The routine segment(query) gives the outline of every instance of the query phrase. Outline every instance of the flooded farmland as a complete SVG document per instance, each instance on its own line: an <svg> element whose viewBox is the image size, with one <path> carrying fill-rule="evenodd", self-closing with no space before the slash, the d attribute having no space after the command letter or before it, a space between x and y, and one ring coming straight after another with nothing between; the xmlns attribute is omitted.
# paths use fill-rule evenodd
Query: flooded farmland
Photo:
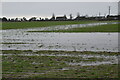
<svg viewBox="0 0 120 80"><path fill-rule="evenodd" d="M3 42L2 49L3 50L55 50L72 51L103 51L118 52L118 33L85 33L48 33L32 32L28 32L26 31L44 30L61 29L65 29L75 27L81 27L88 26L88 27L92 26L108 24L116 24L115 22L113 23L96 23L86 24L74 25L60 26L50 27L31 29L19 29L3 30L1 31L3 36L2 39L3 37L2 44Z"/></svg>
<svg viewBox="0 0 120 80"><path fill-rule="evenodd" d="M21 78L28 78L33 76L34 77L36 76L41 78L45 77L50 78L50 77L52 78L56 77L55 75L57 75L57 77L61 78L69 77L70 74L71 76L71 78L76 77L80 77L80 78L84 76L88 78L90 78L90 76L94 77L98 76L102 78L103 76L112 78L113 77L117 77L118 65L118 57L116 53L102 52L87 52L63 51L36 51L36 52L29 50L24 50L26 51L20 50L3 50L3 64L4 66L3 71L3 75L4 77ZM99 75L94 73L98 72L97 73L101 74ZM107 73L108 74L107 76L105 74ZM109 75L110 74L112 74L112 76ZM86 74L81 74L84 73ZM50 75L52 76L49 76Z"/></svg>
<svg viewBox="0 0 120 80"><path fill-rule="evenodd" d="M18 54L14 53L9 52L11 53L7 54L5 53L1 55L6 56L26 56L31 57L29 56L43 57L63 57L63 58L67 57L71 58L75 58L77 59L72 59L73 61L68 62L70 61L65 61L65 64L69 65L73 65L88 66L93 66L91 65L95 66L93 65L109 64L118 64L118 60L116 55L107 55L101 54L103 55L99 54L85 54L79 53L81 54L77 54L74 52L71 53L73 54L62 52L60 53L52 52L48 54L49 53L39 53L35 52L31 53L24 52L24 55L23 53L19 54L18 52ZM93 60L92 62L92 59L99 59L95 61ZM38 63L34 62L34 64L40 64L42 63ZM78 57L79 59L82 58L82 60L77 60Z"/></svg>
<svg viewBox="0 0 120 80"><path fill-rule="evenodd" d="M45 27L41 28L25 29L19 29L1 30L0 32L2 35L2 41L1 39L2 47L1 51L2 50L3 54L1 54L3 57L3 67L4 65L3 72L3 77L8 78L10 77L15 78L25 78L36 77L45 78L43 77L52 78L57 77L66 78L70 77L81 78L90 78L91 76L96 78L97 77L104 78L102 77L108 78L109 77L113 78L117 77L118 69L118 40L118 33L116 32L113 33L109 32L100 33L102 32L81 33L65 33L45 32L30 32L28 31L56 30L67 29L71 28L84 27L89 27L98 25L113 24L117 24L115 23L92 23L90 24L71 25L61 26Z"/></svg>

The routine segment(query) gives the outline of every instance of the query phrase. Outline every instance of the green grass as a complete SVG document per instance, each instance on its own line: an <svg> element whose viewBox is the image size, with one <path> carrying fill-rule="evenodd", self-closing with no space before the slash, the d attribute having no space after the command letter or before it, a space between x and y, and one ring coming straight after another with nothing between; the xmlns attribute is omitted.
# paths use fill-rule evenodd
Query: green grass
<svg viewBox="0 0 120 80"><path fill-rule="evenodd" d="M61 56L29 56L17 55L20 54L76 54L74 55L81 54L86 54L84 55L90 54L95 55L93 54L105 55L109 55L116 56L119 54L115 52L83 52L65 51L40 51L34 52L29 50L24 51L16 50L7 50L9 51L3 50L3 54L15 54L13 55L5 55L2 60L3 62L2 67L3 65L3 78L29 78L27 79L34 78L68 78L117 78L118 76L118 66L117 64L111 65L106 65L108 64L96 66L88 66L70 65L66 64L66 62L73 62L73 61L77 62L84 61L84 62L89 61L89 62L94 61L104 61L104 58L88 58L87 60L81 57L77 57ZM69 68L69 70L61 70L64 68ZM43 73L45 74L42 74Z"/></svg>
<svg viewBox="0 0 120 80"><path fill-rule="evenodd" d="M34 22L2 22L2 29L17 29L30 28L43 27L54 26L59 25L63 25L76 24L83 24L88 23L101 22L109 22L107 21L92 21L88 20L90 21L48 21ZM112 21L110 22L114 22L116 21Z"/></svg>
<svg viewBox="0 0 120 80"><path fill-rule="evenodd" d="M46 77L46 74L43 74L41 76L37 76L37 74L34 78L42 77L45 78L118 78L117 75L118 77L117 66L118 65L102 65L98 66L93 66L79 67L79 69L75 70L69 70L56 72L50 73L49 72Z"/></svg>
<svg viewBox="0 0 120 80"><path fill-rule="evenodd" d="M68 30L64 30L62 31L61 29L60 33L61 31L64 32L118 32L118 24L112 24L108 25L104 25L91 27L77 28L72 29Z"/></svg>
<svg viewBox="0 0 120 80"><path fill-rule="evenodd" d="M118 24L110 24L108 25L103 25L90 27L87 27L75 28L63 30L59 30L49 31L28 31L31 32L120 32L118 28Z"/></svg>
<svg viewBox="0 0 120 80"><path fill-rule="evenodd" d="M60 53L63 54L61 53L66 54L77 54L75 55L82 54L86 54L91 55L92 53L92 55L96 54L105 55L117 55L120 53L116 52L98 52L84 51L85 52L77 51L55 51L47 50L43 50L35 52L34 52L31 50L2 50L2 53L5 54L16 54L29 53L27 54L31 53L35 54L34 53L40 54L44 53L42 54L53 54L51 53L58 54Z"/></svg>
<svg viewBox="0 0 120 80"><path fill-rule="evenodd" d="M0 22L0 31L2 28L2 22Z"/></svg>
<svg viewBox="0 0 120 80"><path fill-rule="evenodd" d="M0 43L1 44L34 44L32 43L20 43L22 42L18 43L13 43L9 42L7 43Z"/></svg>

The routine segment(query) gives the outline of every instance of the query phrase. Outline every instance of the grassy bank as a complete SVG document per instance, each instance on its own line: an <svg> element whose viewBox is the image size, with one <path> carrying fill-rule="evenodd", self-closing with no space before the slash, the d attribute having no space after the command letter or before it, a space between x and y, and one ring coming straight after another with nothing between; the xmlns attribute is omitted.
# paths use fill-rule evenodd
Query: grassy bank
<svg viewBox="0 0 120 80"><path fill-rule="evenodd" d="M99 55L104 56L102 55L111 56L117 56L118 54L119 53L105 52L82 52L60 51L39 51L35 52L31 51L7 50L9 51L2 51L4 52L2 53L7 55L3 55L3 78L29 78L27 79L34 78L117 78L118 76L118 65L116 64L109 64L95 65L89 66L71 65L67 64L70 63L78 63L82 61L83 62L90 62L103 61L107 60L103 57L98 58L96 57L91 57L87 58L77 56L79 55ZM73 56L60 56L61 55L75 55ZM40 55L44 55L45 56L40 56ZM50 55L54 55L55 56L50 56ZM59 56L56 56L58 55L59 53ZM109 59L108 60L109 62Z"/></svg>
<svg viewBox="0 0 120 80"><path fill-rule="evenodd" d="M85 23L94 23L94 22L101 22L101 21L41 21L41 22L4 22L2 23L2 29L23 29L24 28L48 27L48 26L56 26L56 25L69 25L69 24L85 24ZM106 21L102 21L102 22L106 22ZM114 21L111 21L111 22L114 22ZM108 21L107 22L108 22Z"/></svg>

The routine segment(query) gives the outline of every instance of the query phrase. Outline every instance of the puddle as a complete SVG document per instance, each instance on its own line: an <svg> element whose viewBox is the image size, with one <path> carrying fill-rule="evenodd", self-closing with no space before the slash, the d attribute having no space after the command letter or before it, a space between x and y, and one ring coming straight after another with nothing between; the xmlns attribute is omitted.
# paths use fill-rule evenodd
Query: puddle
<svg viewBox="0 0 120 80"><path fill-rule="evenodd" d="M118 64L118 60L117 62L115 61L100 61L102 62L97 61L95 62L85 62L73 63L67 63L70 65L74 66L74 65L87 66L94 66L98 65L111 64Z"/></svg>

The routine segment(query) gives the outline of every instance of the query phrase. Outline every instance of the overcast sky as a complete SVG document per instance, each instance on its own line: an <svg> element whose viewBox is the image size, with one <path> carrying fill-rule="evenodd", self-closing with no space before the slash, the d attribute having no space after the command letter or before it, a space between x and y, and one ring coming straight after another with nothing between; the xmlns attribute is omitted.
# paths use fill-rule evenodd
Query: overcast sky
<svg viewBox="0 0 120 80"><path fill-rule="evenodd" d="M106 14L107 16L108 12L108 6L111 6L111 14L118 14L118 3L116 2L2 2L2 16L11 17L22 17L24 16L28 18L33 16L42 17L52 17L50 16L54 13L56 16L60 16L65 14L69 16L69 14L73 14L73 16L76 16L79 11L80 15L92 15L94 16L99 14L100 11L101 15L105 15Z"/></svg>
<svg viewBox="0 0 120 80"><path fill-rule="evenodd" d="M120 0L0 0L3 2L49 2L47 1L52 2L118 2Z"/></svg>

